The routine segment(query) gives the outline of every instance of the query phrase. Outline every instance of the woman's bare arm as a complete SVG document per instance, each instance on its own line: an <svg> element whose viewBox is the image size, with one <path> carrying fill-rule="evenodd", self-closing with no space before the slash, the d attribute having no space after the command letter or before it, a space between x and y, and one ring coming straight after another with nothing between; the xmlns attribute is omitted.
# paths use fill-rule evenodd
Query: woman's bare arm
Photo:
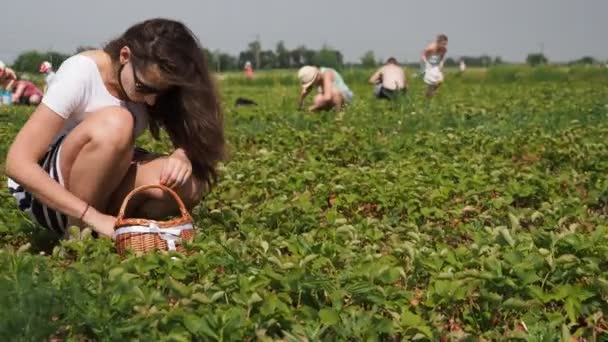
<svg viewBox="0 0 608 342"><path fill-rule="evenodd" d="M77 197L51 178L38 163L47 151L50 144L55 136L62 128L65 120L45 105L40 104L16 136L8 151L6 161L6 174L20 184L42 202L48 206L71 217L79 218L87 207L87 203ZM101 213L96 212L94 208L89 208L83 220L88 224L94 221L99 222ZM112 231L97 231L102 234L111 235Z"/></svg>

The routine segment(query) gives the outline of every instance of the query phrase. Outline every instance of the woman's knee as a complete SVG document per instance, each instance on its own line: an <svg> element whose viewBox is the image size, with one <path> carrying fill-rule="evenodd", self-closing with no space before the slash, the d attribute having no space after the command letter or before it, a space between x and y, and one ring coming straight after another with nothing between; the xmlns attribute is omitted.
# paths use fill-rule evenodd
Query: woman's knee
<svg viewBox="0 0 608 342"><path fill-rule="evenodd" d="M73 164L80 155L81 157L83 152L90 154L103 153L108 154L102 151L110 153L116 158L124 160L125 163L130 160L132 154L133 126L133 119L128 111L119 107L107 107L92 114L70 132L62 143L61 151L61 167L63 174L69 174Z"/></svg>
<svg viewBox="0 0 608 342"><path fill-rule="evenodd" d="M207 188L207 184L201 180L194 176L192 176L188 182L182 187L181 192L182 199L186 207L190 210L200 203L205 193Z"/></svg>
<svg viewBox="0 0 608 342"><path fill-rule="evenodd" d="M94 115L85 121L86 125L86 132L90 141L91 142L104 147L122 150L128 150L132 149L134 136L133 132L134 124L134 119L131 113L125 108L112 106L104 108L95 113Z"/></svg>
<svg viewBox="0 0 608 342"><path fill-rule="evenodd" d="M191 176L189 180L183 185L175 189L173 189L189 211L199 204L205 192L206 184L194 176ZM162 191L152 191L151 194L153 199L160 200L168 200L175 201L169 194Z"/></svg>
<svg viewBox="0 0 608 342"><path fill-rule="evenodd" d="M342 93L338 91L334 91L332 94L332 101L333 105L340 105L344 103L344 97Z"/></svg>
<svg viewBox="0 0 608 342"><path fill-rule="evenodd" d="M319 106L325 103L325 102L324 98L322 94L319 94L315 96L313 101L314 105Z"/></svg>

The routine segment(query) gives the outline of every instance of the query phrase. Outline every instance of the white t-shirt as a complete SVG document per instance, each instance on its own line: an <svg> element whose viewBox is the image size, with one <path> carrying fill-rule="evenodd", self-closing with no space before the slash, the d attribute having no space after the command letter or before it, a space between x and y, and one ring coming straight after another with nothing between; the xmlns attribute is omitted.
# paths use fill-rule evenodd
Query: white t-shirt
<svg viewBox="0 0 608 342"><path fill-rule="evenodd" d="M62 131L56 136L55 140L68 133L90 114L104 107L111 106L120 106L129 110L135 118L134 136L139 136L148 125L148 113L145 105L120 100L109 93L104 83L95 61L89 57L82 55L74 55L62 63L42 100L44 104L66 120Z"/></svg>
<svg viewBox="0 0 608 342"><path fill-rule="evenodd" d="M47 89L53 81L55 77L55 73L54 71L50 71L46 74L45 79Z"/></svg>

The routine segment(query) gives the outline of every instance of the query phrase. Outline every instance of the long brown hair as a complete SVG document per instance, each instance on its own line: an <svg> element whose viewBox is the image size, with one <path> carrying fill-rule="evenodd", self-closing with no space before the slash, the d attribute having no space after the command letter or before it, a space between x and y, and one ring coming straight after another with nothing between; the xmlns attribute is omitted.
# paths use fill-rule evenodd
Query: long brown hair
<svg viewBox="0 0 608 342"><path fill-rule="evenodd" d="M118 64L120 50L125 46L129 47L134 58L139 66L143 67L156 64L171 87L168 91L159 96L153 106L147 106L150 117L150 130L155 140L160 138L159 127L164 127L175 147L184 149L193 166L193 174L211 187L217 180L216 164L225 157L225 143L222 113L218 94L207 65L207 60L198 39L183 23L167 19L157 18L144 21L131 27L121 36L105 44L104 51L110 55L114 63Z"/></svg>

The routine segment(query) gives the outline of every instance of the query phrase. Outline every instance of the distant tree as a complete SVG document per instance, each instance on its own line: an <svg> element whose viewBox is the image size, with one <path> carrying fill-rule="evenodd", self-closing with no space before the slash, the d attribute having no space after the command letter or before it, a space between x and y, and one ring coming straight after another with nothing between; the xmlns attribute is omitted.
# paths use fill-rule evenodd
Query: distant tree
<svg viewBox="0 0 608 342"><path fill-rule="evenodd" d="M445 61L444 65L447 67L454 67L458 65L458 63L454 58L450 57L448 57Z"/></svg>
<svg viewBox="0 0 608 342"><path fill-rule="evenodd" d="M289 68L291 64L290 61L291 57L290 55L290 51L286 48L284 43L283 41L279 41L276 46L275 52L276 56L276 67L281 68Z"/></svg>
<svg viewBox="0 0 608 342"><path fill-rule="evenodd" d="M248 50L246 50L239 53L238 62L239 66L242 67L244 66L247 61L254 63L255 61L255 54L252 52Z"/></svg>
<svg viewBox="0 0 608 342"><path fill-rule="evenodd" d="M237 58L229 54L221 52L218 50L216 50L213 55L214 55L214 61L215 67L213 68L217 71L235 70L239 68L239 64Z"/></svg>
<svg viewBox="0 0 608 342"><path fill-rule="evenodd" d="M490 56L486 55L482 55L477 57L471 56L463 56L462 58L467 66L474 67L488 67L493 65L502 64L503 62L501 58L502 57L497 57L493 58Z"/></svg>
<svg viewBox="0 0 608 342"><path fill-rule="evenodd" d="M504 62L500 56L496 56L493 62L494 65L499 65L504 64Z"/></svg>
<svg viewBox="0 0 608 342"><path fill-rule="evenodd" d="M209 50L205 48L203 48L203 53L205 56L207 63L208 68L211 70L215 70L216 66L216 63L214 54Z"/></svg>
<svg viewBox="0 0 608 342"><path fill-rule="evenodd" d="M593 57L587 56L585 56L577 60L575 60L569 63L570 64L586 64L584 65L596 64L597 62Z"/></svg>
<svg viewBox="0 0 608 342"><path fill-rule="evenodd" d="M55 68L58 68L63 62L63 61L69 57L68 55L53 51L45 52L41 52L34 50L30 50L22 53L17 57L12 66L16 71L21 72L37 73L39 69L40 64L44 61L51 61Z"/></svg>
<svg viewBox="0 0 608 342"><path fill-rule="evenodd" d="M304 45L302 45L290 51L290 64L297 67L301 66L306 63L304 63L304 54L307 49Z"/></svg>
<svg viewBox="0 0 608 342"><path fill-rule="evenodd" d="M318 53L314 50L309 49L305 49L302 53L302 57L303 57L302 61L304 65L314 65L318 64L318 61L316 57Z"/></svg>
<svg viewBox="0 0 608 342"><path fill-rule="evenodd" d="M490 56L486 55L483 55L479 57L481 66L483 67L487 67L491 66L492 62L492 58Z"/></svg>
<svg viewBox="0 0 608 342"><path fill-rule="evenodd" d="M337 63L337 67L343 67L344 63L344 57L342 53L338 50L334 50L335 56Z"/></svg>
<svg viewBox="0 0 608 342"><path fill-rule="evenodd" d="M27 51L20 54L15 60L12 66L16 71L25 72L33 72L37 71L38 66L45 60L45 56L41 53L32 49L31 51Z"/></svg>
<svg viewBox="0 0 608 342"><path fill-rule="evenodd" d="M277 67L277 61L276 54L271 50L265 50L260 52L259 56L260 69L269 69Z"/></svg>
<svg viewBox="0 0 608 342"><path fill-rule="evenodd" d="M50 51L45 53L46 57L45 56L45 60L51 62L55 70L68 58L71 56L69 55L54 51ZM39 69L39 64L36 69L37 72Z"/></svg>
<svg viewBox="0 0 608 342"><path fill-rule="evenodd" d="M374 52L371 50L367 50L364 54L360 59L361 63L361 66L370 68L378 66L377 65L376 58Z"/></svg>
<svg viewBox="0 0 608 342"><path fill-rule="evenodd" d="M253 57L252 64L253 62L257 70L260 68L260 62L261 64L260 56L262 49L261 43L258 39L254 41L249 43L248 46L248 50L247 50Z"/></svg>
<svg viewBox="0 0 608 342"><path fill-rule="evenodd" d="M462 58L467 66L472 67L480 67L482 66L481 59L480 57L464 56Z"/></svg>
<svg viewBox="0 0 608 342"><path fill-rule="evenodd" d="M343 65L343 57L341 52L330 47L331 46L324 45L317 53L314 60L316 62L313 64L317 65L334 68L341 68Z"/></svg>
<svg viewBox="0 0 608 342"><path fill-rule="evenodd" d="M548 63L548 60L544 54L540 53L533 53L528 55L526 59L526 63L532 66L535 66Z"/></svg>

